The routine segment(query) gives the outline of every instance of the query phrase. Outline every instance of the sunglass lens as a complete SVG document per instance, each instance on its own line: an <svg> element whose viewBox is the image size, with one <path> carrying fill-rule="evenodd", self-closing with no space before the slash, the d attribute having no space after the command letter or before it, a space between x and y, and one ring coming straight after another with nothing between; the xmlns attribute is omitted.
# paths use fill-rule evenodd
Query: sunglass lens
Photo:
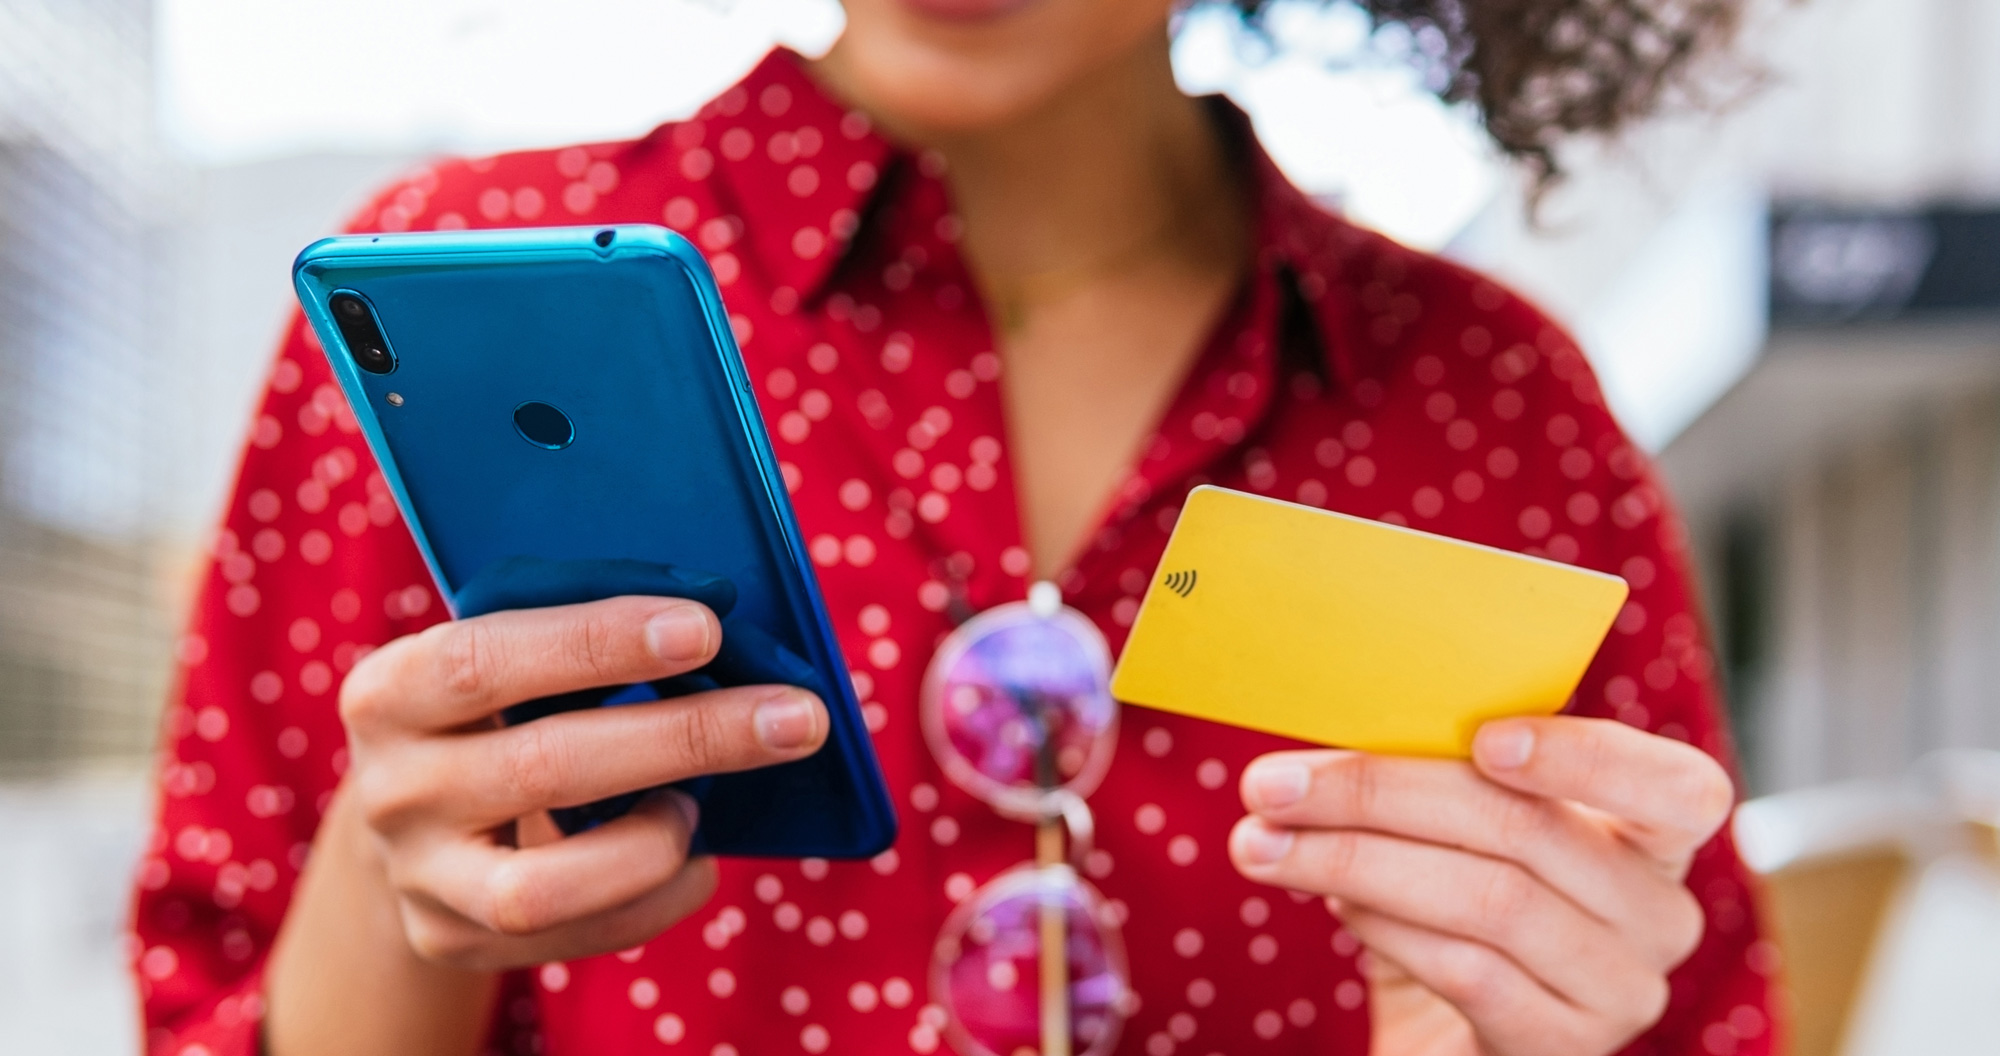
<svg viewBox="0 0 2000 1056"><path fill-rule="evenodd" d="M1043 1053L1043 1032L1051 1021L1070 1038L1069 1051L1077 1056L1098 1056L1114 1047L1130 999L1122 945L1109 907L1068 868L1018 866L977 892L953 914L937 942L932 981L935 998L947 1013L947 1037L964 1056L1017 1056ZM1041 951L1058 942L1065 953L1056 966L1045 963ZM1050 989L1067 996L1055 1008L1046 1008L1042 995Z"/></svg>
<svg viewBox="0 0 2000 1056"><path fill-rule="evenodd" d="M931 681L924 704L940 756L959 778L1011 799L1061 787L1087 795L1108 761L1117 705L1108 694L1108 659L1095 629L1082 619L1066 613L1055 619L1029 617L988 624L944 660L940 676Z"/></svg>

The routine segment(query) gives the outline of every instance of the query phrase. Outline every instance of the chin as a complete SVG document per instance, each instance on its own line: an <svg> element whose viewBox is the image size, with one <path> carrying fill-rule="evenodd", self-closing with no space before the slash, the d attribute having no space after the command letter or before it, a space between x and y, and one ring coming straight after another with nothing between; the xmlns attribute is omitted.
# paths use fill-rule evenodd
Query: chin
<svg viewBox="0 0 2000 1056"><path fill-rule="evenodd" d="M846 0L848 26L827 60L841 67L841 79L858 101L887 122L921 136L946 136L1004 126L1045 106L1067 88L1113 64L1164 29L1170 6L1168 0Z"/></svg>
<svg viewBox="0 0 2000 1056"><path fill-rule="evenodd" d="M967 25L996 21L1035 5L1042 0L896 0L903 6L918 16Z"/></svg>

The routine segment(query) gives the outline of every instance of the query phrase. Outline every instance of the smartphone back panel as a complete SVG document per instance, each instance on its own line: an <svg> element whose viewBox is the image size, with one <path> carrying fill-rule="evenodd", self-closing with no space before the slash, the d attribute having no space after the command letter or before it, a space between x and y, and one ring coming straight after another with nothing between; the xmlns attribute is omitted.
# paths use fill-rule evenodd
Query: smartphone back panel
<svg viewBox="0 0 2000 1056"><path fill-rule="evenodd" d="M319 242L302 253L294 272L300 297L432 571L459 616L466 587L512 560L571 563L639 561L728 578L736 597L724 620L725 638L763 643L755 681L790 681L821 694L832 717L829 744L809 760L695 782L686 786L703 802L699 849L741 855L857 857L878 853L895 837L894 814L713 280L696 250L664 228L638 226L341 238ZM356 294L371 306L396 364L386 375L358 369L328 308L335 294ZM667 695L735 681L713 671L659 688ZM613 584L587 593L627 593Z"/></svg>

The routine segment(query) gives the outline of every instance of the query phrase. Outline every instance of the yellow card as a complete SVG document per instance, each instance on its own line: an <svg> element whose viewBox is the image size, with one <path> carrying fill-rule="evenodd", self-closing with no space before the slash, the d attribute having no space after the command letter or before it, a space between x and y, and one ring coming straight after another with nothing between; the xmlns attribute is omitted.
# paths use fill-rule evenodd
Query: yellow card
<svg viewBox="0 0 2000 1056"><path fill-rule="evenodd" d="M1204 485L1190 493L1114 674L1111 691L1121 701L1324 744L1399 754L1464 757L1481 722L1503 716L1554 713L1568 700L1629 593L1618 577L1382 523Z"/></svg>

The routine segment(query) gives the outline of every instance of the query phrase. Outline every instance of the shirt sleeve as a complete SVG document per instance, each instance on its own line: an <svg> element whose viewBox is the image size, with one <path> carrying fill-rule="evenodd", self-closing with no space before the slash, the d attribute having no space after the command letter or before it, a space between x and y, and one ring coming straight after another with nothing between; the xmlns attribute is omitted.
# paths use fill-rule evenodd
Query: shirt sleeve
<svg viewBox="0 0 2000 1056"><path fill-rule="evenodd" d="M158 820L138 874L131 944L150 1052L179 1056L245 1056L257 1050L263 966L325 807L346 766L345 737L337 712L337 686L356 661L382 643L441 621L449 615L310 327L295 313L272 364L229 503L213 541L188 627L178 646L179 669L160 733ZM476 159L440 159L388 185L349 220L348 231L438 230L572 220L583 210L575 190L620 185L588 174L594 157L654 149L674 136L671 124L644 141ZM539 1051L538 1027L523 972L505 976L489 1043L515 1051ZM698 180L653 176L636 162L624 189L644 200L669 199L669 224L700 214L712 199ZM538 186L582 173L593 183L576 183L558 213Z"/></svg>
<svg viewBox="0 0 2000 1056"><path fill-rule="evenodd" d="M372 647L443 618L443 606L309 328L295 317L275 360L223 522L216 532L188 630L179 642L177 680L161 728L157 824L138 873L132 948L151 1052L188 1056L247 1056L257 1050L261 971L321 815L347 761L335 689L343 674Z"/></svg>
<svg viewBox="0 0 2000 1056"><path fill-rule="evenodd" d="M1532 340L1513 349L1530 375L1521 382L1536 433L1521 444L1545 444L1561 485L1549 487L1545 505L1524 510L1519 527L1534 552L1619 574L1631 585L1630 596L1578 690L1571 712L1613 719L1697 746L1737 773L1734 749L1721 711L1715 658L1700 612L1687 536L1649 459L1630 443L1611 416L1584 357L1567 335L1537 317ZM1776 948L1760 936L1755 891L1726 826L1697 855L1685 883L1705 911L1705 932L1697 951L1671 975L1670 1005L1660 1022L1625 1051L1636 1056L1762 1056L1780 1050L1776 1037Z"/></svg>

